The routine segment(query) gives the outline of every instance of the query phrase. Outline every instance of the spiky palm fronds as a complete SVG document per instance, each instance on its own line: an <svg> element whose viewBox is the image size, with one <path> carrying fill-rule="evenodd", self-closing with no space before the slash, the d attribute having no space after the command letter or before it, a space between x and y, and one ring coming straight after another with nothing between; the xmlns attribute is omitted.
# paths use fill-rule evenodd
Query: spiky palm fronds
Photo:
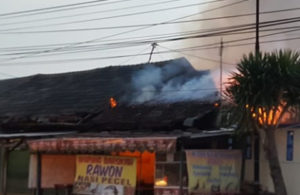
<svg viewBox="0 0 300 195"><path fill-rule="evenodd" d="M225 92L227 96L235 105L234 113L236 114L235 120L244 128L246 123L247 126L256 125L268 127L272 126L277 127L283 114L286 112L289 107L300 105L300 57L299 53L286 50L284 51L280 50L280 51L255 55L251 52L248 56L244 56L240 63L237 66L237 72L233 74L229 81L229 86Z"/></svg>

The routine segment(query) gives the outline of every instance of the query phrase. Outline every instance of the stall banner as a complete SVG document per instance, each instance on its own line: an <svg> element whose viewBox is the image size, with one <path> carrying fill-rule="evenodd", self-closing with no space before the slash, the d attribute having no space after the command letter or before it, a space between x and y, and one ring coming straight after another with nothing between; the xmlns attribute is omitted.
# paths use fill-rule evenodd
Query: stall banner
<svg viewBox="0 0 300 195"><path fill-rule="evenodd" d="M197 195L208 194L234 194L239 192L240 184L241 162L242 156L241 151L237 150L187 150L186 153L187 164L189 184L188 185L189 194Z"/></svg>
<svg viewBox="0 0 300 195"><path fill-rule="evenodd" d="M110 156L90 155L77 155L76 160L76 173L74 186L73 191L74 194L99 195L133 195L135 191L136 181L136 163L136 159L129 157Z"/></svg>

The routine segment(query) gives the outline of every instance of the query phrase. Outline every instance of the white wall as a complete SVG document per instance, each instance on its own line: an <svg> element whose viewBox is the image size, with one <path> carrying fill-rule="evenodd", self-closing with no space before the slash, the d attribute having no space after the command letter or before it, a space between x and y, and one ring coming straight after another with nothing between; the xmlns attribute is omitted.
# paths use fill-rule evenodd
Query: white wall
<svg viewBox="0 0 300 195"><path fill-rule="evenodd" d="M293 128L282 129L276 131L276 136L277 148L280 162L287 189L289 195L300 195L300 183L299 185L300 177L300 128L297 129ZM272 180L270 176L270 172L268 162L265 157L262 146L261 144L260 160L260 182L264 191L265 190L272 192L274 191L274 188ZM289 130L294 131L294 146L293 161L286 161L287 137L287 133ZM253 181L253 160L246 160L245 169L245 181ZM263 142L264 135L261 135L261 143Z"/></svg>

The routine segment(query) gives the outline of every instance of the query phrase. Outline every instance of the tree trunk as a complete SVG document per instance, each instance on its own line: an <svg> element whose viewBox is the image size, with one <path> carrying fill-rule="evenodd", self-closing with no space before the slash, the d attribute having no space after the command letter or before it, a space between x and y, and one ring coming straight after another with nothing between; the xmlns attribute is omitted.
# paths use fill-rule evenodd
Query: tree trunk
<svg viewBox="0 0 300 195"><path fill-rule="evenodd" d="M275 129L271 128L267 128L269 129L265 129L266 137L266 143L264 144L264 148L267 156L270 169L271 175L273 182L275 190L276 195L287 195L286 187L285 184L280 165L279 161L278 154L276 146L275 133Z"/></svg>

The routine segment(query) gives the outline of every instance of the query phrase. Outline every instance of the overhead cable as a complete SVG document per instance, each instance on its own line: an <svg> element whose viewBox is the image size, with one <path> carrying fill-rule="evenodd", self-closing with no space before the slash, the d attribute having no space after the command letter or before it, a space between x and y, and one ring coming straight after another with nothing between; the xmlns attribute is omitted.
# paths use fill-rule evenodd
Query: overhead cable
<svg viewBox="0 0 300 195"><path fill-rule="evenodd" d="M106 36L88 40L86 41L75 42L68 45L51 49L38 52L34 54L21 56L13 58L7 59L5 62L14 60L19 59L30 57L33 55L37 55L43 53L53 52L57 51L74 46L79 45L90 43L98 41L117 36L126 34L143 30L147 29L151 27L156 26L169 22L177 21L178 20L187 18L201 14L229 7L246 2L248 0L242 0L240 1L227 4L221 6L195 13L180 17L163 22L149 27L143 27L130 30L121 32L114 34Z"/></svg>
<svg viewBox="0 0 300 195"><path fill-rule="evenodd" d="M211 1L204 2L198 3L190 4L178 6L152 10L138 12L123 14L116 15L97 18L70 21L57 23L47 24L31 26L22 27L7 29L7 31L15 30L28 29L38 28L45 27L57 26L73 24L89 22L95 21L104 20L123 17L134 16L145 14L152 14L156 12L160 12L178 9L182 9L183 8L196 6L219 2L221 1L219 0L213 0ZM0 26L11 25L17 24L15 23L3 23L5 24L0 24ZM33 21L22 21L21 24L30 23ZM43 21L43 19L39 20L37 21ZM33 23L35 21L34 19Z"/></svg>

